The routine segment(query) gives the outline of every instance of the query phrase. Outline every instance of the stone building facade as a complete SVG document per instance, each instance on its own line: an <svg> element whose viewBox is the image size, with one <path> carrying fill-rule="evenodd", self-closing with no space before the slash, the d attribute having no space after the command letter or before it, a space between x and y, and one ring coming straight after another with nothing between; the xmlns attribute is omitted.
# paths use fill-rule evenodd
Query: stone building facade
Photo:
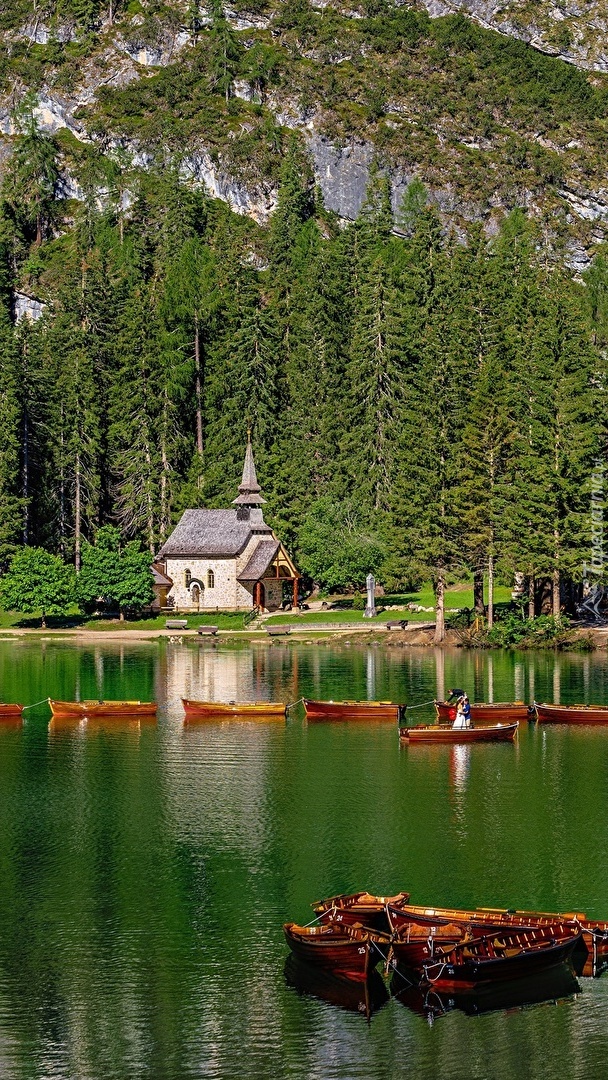
<svg viewBox="0 0 608 1080"><path fill-rule="evenodd" d="M176 527L159 552L156 561L172 584L168 592L168 599L177 611L246 611L256 607L269 612L280 608L286 592L297 604L298 573L288 553L263 519L261 490L257 481L252 448L248 440L242 480L237 498L232 502L236 509L218 510L193 509L185 511Z"/></svg>

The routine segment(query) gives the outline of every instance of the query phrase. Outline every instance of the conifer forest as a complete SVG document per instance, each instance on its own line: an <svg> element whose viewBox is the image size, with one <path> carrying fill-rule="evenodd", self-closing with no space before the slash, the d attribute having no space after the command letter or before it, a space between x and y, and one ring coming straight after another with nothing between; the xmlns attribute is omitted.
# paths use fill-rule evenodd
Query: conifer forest
<svg viewBox="0 0 608 1080"><path fill-rule="evenodd" d="M102 137L79 147L78 199L61 194L62 139L39 128L32 99L26 93L16 107L10 154L3 159L0 208L0 566L24 545L43 547L78 567L82 544L109 523L154 553L185 508L230 506L238 485L249 427L268 520L310 576L330 587L360 585L368 569L390 590L467 573L552 579L559 612L559 581L580 581L591 550L591 477L606 453L606 371L608 263L600 243L581 273L570 263L568 241L553 222L512 200L495 227L445 220L419 169L396 204L381 153L370 166L366 197L355 221L327 209L303 139L295 131L265 132L275 146L277 201L266 223L256 223L190 180L161 139L143 169L109 154ZM197 30L214 76L205 91L220 110L232 108L231 86L245 50L218 7L209 26ZM327 575L322 556L334 547L344 552L342 581ZM36 318L18 313L18 294L40 300ZM122 102L125 117L146 106L134 96ZM73 12L94 35L95 13Z"/></svg>

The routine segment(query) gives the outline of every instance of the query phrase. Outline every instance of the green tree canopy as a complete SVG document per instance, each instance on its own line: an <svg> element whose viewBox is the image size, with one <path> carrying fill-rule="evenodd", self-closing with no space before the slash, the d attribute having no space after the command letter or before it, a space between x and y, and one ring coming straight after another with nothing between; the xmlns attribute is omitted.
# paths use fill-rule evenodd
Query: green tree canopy
<svg viewBox="0 0 608 1080"><path fill-rule="evenodd" d="M59 614L66 614L75 601L75 572L73 567L66 565L61 558L40 548L26 547L13 556L8 570L0 582L0 598L5 608L25 613L41 613L41 625L46 627L46 615Z"/></svg>
<svg viewBox="0 0 608 1080"><path fill-rule="evenodd" d="M384 546L373 532L366 530L355 499L348 499L338 503L322 497L313 505L298 535L299 545L299 562L302 570L324 589L331 590L364 586L366 577L369 573L378 573L385 556Z"/></svg>
<svg viewBox="0 0 608 1080"><path fill-rule="evenodd" d="M118 610L123 618L125 610L139 611L149 605L154 598L153 585L149 552L142 551L138 541L122 543L120 530L114 526L108 525L99 529L95 543L84 542L82 554L82 568L77 581L78 600L84 605L95 604L101 600L106 608Z"/></svg>

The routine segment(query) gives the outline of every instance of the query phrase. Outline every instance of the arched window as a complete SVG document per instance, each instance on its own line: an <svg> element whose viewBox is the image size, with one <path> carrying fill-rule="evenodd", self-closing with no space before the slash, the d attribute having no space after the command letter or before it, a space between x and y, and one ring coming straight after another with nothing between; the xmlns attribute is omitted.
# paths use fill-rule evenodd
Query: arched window
<svg viewBox="0 0 608 1080"><path fill-rule="evenodd" d="M214 573L210 568L207 573L207 588L211 589L214 588Z"/></svg>
<svg viewBox="0 0 608 1080"><path fill-rule="evenodd" d="M188 568L184 572L184 584L186 588L189 588L191 583L191 572Z"/></svg>

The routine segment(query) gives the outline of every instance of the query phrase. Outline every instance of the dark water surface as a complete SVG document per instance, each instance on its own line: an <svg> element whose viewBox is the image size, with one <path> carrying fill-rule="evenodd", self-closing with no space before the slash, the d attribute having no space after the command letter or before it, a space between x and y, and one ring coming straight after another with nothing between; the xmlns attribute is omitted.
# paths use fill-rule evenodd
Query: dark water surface
<svg viewBox="0 0 608 1080"><path fill-rule="evenodd" d="M370 1020L296 991L285 983L284 920L309 921L311 900L364 887L385 894L408 888L415 903L583 909L591 916L608 918L608 729L524 726L516 745L400 748L393 724L306 724L299 709L288 723L216 723L184 727L180 696L224 700L364 697L424 702L456 683L476 698L608 702L608 664L605 657L473 653L385 647L265 644L231 648L196 642L77 645L29 640L0 643L1 699L31 703L45 697L155 698L160 705L157 725L115 722L49 727L46 706L28 711L23 727L0 727L0 1077L5 1078L266 1078L498 1078L599 1078L608 1073L608 978L581 981L581 993L561 1001L472 1017L454 1011L433 1024L391 999ZM411 714L412 723L432 714L426 707Z"/></svg>

